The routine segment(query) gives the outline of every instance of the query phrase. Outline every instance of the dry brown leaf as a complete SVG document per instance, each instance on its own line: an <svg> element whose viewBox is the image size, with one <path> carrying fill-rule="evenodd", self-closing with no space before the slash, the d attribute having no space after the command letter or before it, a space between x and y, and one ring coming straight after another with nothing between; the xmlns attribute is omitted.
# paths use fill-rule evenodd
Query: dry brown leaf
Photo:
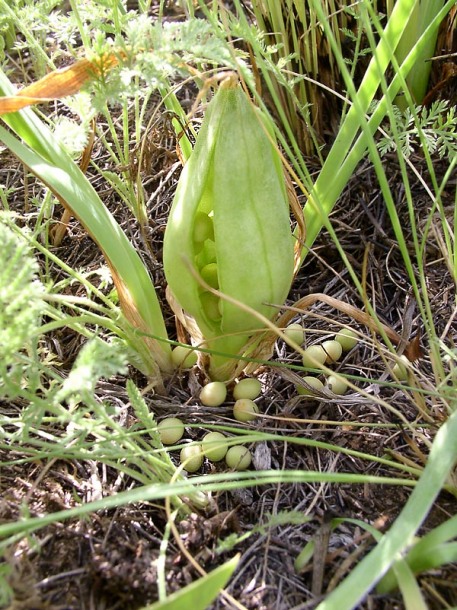
<svg viewBox="0 0 457 610"><path fill-rule="evenodd" d="M91 61L86 58L79 60L70 66L56 70L48 74L44 77L21 90L15 96L6 96L0 98L0 115L17 111L28 106L66 97L77 93L87 81L98 76L107 70L115 66L117 62L116 57L112 54L97 61Z"/></svg>

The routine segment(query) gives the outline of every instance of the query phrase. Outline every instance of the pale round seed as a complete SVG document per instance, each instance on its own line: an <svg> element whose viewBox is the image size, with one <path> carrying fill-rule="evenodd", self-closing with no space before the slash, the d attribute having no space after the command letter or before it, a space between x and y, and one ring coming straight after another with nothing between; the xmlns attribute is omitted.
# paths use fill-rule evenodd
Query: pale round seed
<svg viewBox="0 0 457 610"><path fill-rule="evenodd" d="M202 450L201 444L189 444L182 448L180 454L180 461L184 468L187 472L191 473L195 472L201 468L203 461L204 456Z"/></svg>
<svg viewBox="0 0 457 610"><path fill-rule="evenodd" d="M186 347L178 345L172 351L172 360L173 364L177 367L188 369L193 367L197 362L198 356L196 351Z"/></svg>
<svg viewBox="0 0 457 610"><path fill-rule="evenodd" d="M322 346L320 345L312 345L304 350L302 359L304 367L313 368L318 368L319 364L322 364L326 361L327 355Z"/></svg>
<svg viewBox="0 0 457 610"><path fill-rule="evenodd" d="M200 297L203 309L208 318L213 322L218 322L221 318L221 301L219 297L212 293L208 291L201 293Z"/></svg>
<svg viewBox="0 0 457 610"><path fill-rule="evenodd" d="M341 345L344 352L349 351L357 345L358 341L358 336L356 332L350 329L343 328L336 334L335 339Z"/></svg>
<svg viewBox="0 0 457 610"><path fill-rule="evenodd" d="M284 334L290 339L300 346L304 341L304 330L301 324L297 323L292 323L284 329Z"/></svg>
<svg viewBox="0 0 457 610"><path fill-rule="evenodd" d="M233 390L233 397L237 400L243 398L251 399L252 400L256 398L260 395L261 391L261 384L259 380L254 378L245 378L238 382L235 386Z"/></svg>
<svg viewBox="0 0 457 610"><path fill-rule="evenodd" d="M198 269L202 269L207 264L216 262L217 258L217 254L215 242L211 239L206 239L202 246L200 250L196 255L194 260L195 264Z"/></svg>
<svg viewBox="0 0 457 610"><path fill-rule="evenodd" d="M323 391L324 385L321 380L316 377L310 376L304 376L303 381L316 390ZM308 389L301 385L297 385L296 388L298 395L314 395L313 391Z"/></svg>
<svg viewBox="0 0 457 610"><path fill-rule="evenodd" d="M228 449L225 435L216 431L207 433L202 440L202 450L205 456L210 460L214 462L217 462L224 459Z"/></svg>
<svg viewBox="0 0 457 610"><path fill-rule="evenodd" d="M164 445L172 445L178 442L183 437L184 433L184 424L181 419L172 417L161 420L157 427L158 432L161 440Z"/></svg>
<svg viewBox="0 0 457 610"><path fill-rule="evenodd" d="M331 375L327 378L326 383L328 389L337 395L342 395L346 393L348 386L345 380L339 376Z"/></svg>
<svg viewBox="0 0 457 610"><path fill-rule="evenodd" d="M209 383L203 387L200 393L200 400L204 406L214 407L219 406L226 400L227 390L225 384L222 382L217 381Z"/></svg>
<svg viewBox="0 0 457 610"><path fill-rule="evenodd" d="M253 421L258 416L259 410L256 404L252 400L248 399L238 399L235 403L233 409L233 413L234 417L237 421L244 422L248 422Z"/></svg>
<svg viewBox="0 0 457 610"><path fill-rule="evenodd" d="M342 347L340 343L335 340L327 340L322 343L322 346L327 355L326 362L330 364L334 363L338 361L342 354Z"/></svg>
<svg viewBox="0 0 457 610"><path fill-rule="evenodd" d="M245 470L249 467L252 461L252 457L249 449L243 446L237 445L229 448L226 454L225 459L227 466L232 469L239 470L237 471Z"/></svg>

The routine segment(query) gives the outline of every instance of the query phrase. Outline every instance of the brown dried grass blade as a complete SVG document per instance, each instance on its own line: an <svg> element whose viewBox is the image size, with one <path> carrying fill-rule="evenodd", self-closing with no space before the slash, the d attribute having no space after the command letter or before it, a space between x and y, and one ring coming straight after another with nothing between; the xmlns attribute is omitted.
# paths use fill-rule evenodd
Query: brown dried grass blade
<svg viewBox="0 0 457 610"><path fill-rule="evenodd" d="M205 345L204 338L194 318L185 312L183 308L179 304L169 287L167 285L166 292L166 298L175 316L177 329L178 327L184 337L184 332L190 337L192 346L197 347L201 347ZM198 358L198 365L201 370L206 371L209 365L209 354L197 350Z"/></svg>
<svg viewBox="0 0 457 610"><path fill-rule="evenodd" d="M290 175L286 166L284 172L289 206L297 225L295 234L297 238L294 247L294 278L301 267L301 255L306 235L306 227L304 217L303 209L299 201Z"/></svg>

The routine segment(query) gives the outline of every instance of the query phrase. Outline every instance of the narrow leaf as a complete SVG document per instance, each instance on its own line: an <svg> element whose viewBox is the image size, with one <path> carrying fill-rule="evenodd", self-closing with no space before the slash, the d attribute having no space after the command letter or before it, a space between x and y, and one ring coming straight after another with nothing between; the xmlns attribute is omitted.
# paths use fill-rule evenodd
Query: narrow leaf
<svg viewBox="0 0 457 610"><path fill-rule="evenodd" d="M365 596L401 555L411 544L415 535L428 513L445 483L447 478L457 459L457 410L449 418L442 426L435 437L428 461L419 481L401 513L389 531L369 554L356 567L346 579L318 606L317 610L329 610L336 608L343 610L348 610L356 607Z"/></svg>
<svg viewBox="0 0 457 610"><path fill-rule="evenodd" d="M193 610L206 610L227 583L237 566L239 559L239 554L221 566L220 566L208 574L180 590L170 595L167 599L142 608L141 610L188 610L190 607Z"/></svg>

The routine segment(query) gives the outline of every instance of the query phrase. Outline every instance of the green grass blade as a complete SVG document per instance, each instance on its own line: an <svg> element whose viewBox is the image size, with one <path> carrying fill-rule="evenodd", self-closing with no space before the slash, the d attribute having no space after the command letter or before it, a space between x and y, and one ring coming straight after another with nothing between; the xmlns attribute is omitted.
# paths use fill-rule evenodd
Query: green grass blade
<svg viewBox="0 0 457 610"><path fill-rule="evenodd" d="M407 563L402 560L397 563L394 568L395 573L405 606L405 610L428 610L428 607L423 597L418 583L413 573Z"/></svg>
<svg viewBox="0 0 457 610"><path fill-rule="evenodd" d="M0 539L7 539L0 543L0 551L11 543L11 537L20 538L53 523L83 516L101 510L107 510L128 504L140 502L162 500L169 497L192 496L198 492L212 492L216 489L221 490L228 490L282 483L327 483L334 482L339 484L350 483L396 485L405 485L414 486L415 482L409 479L381 477L368 475L355 475L351 473L320 472L295 470L287 471L272 471L260 471L230 472L197 476L184 480L175 481L171 484L161 483L146 485L127 491L119 492L113 495L69 509L16 521L11 523L0 524Z"/></svg>
<svg viewBox="0 0 457 610"><path fill-rule="evenodd" d="M415 545L408 555L408 558L413 561L425 554L430 547L440 545L454 538L457 538L457 515L456 515L435 528L418 542Z"/></svg>
<svg viewBox="0 0 457 610"><path fill-rule="evenodd" d="M389 65L392 51L396 48L401 38L403 27L408 21L415 4L415 0L400 0L396 4L383 36L377 46L357 93L341 56L340 69L345 81L352 104L340 128L336 139L328 155L308 201L304 208L305 220L307 230L305 246L302 257L304 258L324 225L336 201L366 149L365 137L356 150L353 143L359 131L361 123L378 89L382 75ZM330 43L336 52L336 42L330 28L325 20L325 15L318 2L313 2L313 7L322 23ZM372 125L370 131L372 136L377 126Z"/></svg>
<svg viewBox="0 0 457 610"><path fill-rule="evenodd" d="M164 105L168 111L174 115L172 119L172 124L175 130L177 137L180 150L184 161L189 159L193 149L192 144L187 136L185 129L188 127L191 131L191 124L188 125L188 119L174 91L168 86L160 86L159 90L163 100Z"/></svg>
<svg viewBox="0 0 457 610"><path fill-rule="evenodd" d="M342 610L348 610L354 608L376 584L401 554L410 546L417 531L426 517L447 479L457 459L457 412L456 410L442 426L436 435L427 464L420 479L401 513L389 531L378 544L356 567L346 579L318 606L318 610L331 610L336 607Z"/></svg>
<svg viewBox="0 0 457 610"><path fill-rule="evenodd" d="M429 0L426 2L417 2L412 17L407 24L395 54L400 65L415 45L417 41L440 10L444 4L444 0ZM411 94L415 104L421 104L427 90L432 63L430 59L433 55L435 50L438 31L436 28L434 35L427 36L427 42L423 47L421 53L417 55L415 69L411 71L406 80ZM399 96L396 100L396 104L401 108L407 107L404 97Z"/></svg>
<svg viewBox="0 0 457 610"><path fill-rule="evenodd" d="M418 56L426 45L429 38L438 28L442 20L454 3L450 0L435 17L392 79L385 96L381 99L368 122L365 117L386 70L392 59L392 53L398 44L403 30L414 8L415 0L399 0L395 5L391 16L381 39L373 53L373 57L367 69L364 79L356 92L343 58L340 57L340 69L345 79L352 105L345 118L312 191L304 210L307 233L302 258L304 259L323 226L328 224L328 217L336 201L352 174L357 164L366 152L370 140L386 114L389 100L390 104L404 83L405 78L414 65ZM336 45L330 29L323 20L323 25L330 42ZM314 8L322 21L324 14L317 1ZM363 134L358 135L360 128Z"/></svg>
<svg viewBox="0 0 457 610"><path fill-rule="evenodd" d="M226 584L236 568L240 557L236 556L231 559L208 574L180 590L170 595L166 600L157 602L142 608L141 610L187 610L191 608L194 610L205 610L215 600L217 596Z"/></svg>
<svg viewBox="0 0 457 610"><path fill-rule="evenodd" d="M423 554L419 555L415 553L413 558L410 554L406 557L406 562L412 574L417 575L429 570L438 569L449 563L455 563L457 560L457 542L453 542L429 548L421 547ZM376 588L376 591L381 594L385 594L390 592L396 588L397 583L401 586L398 579L398 575L396 570L397 564L384 577Z"/></svg>
<svg viewBox="0 0 457 610"><path fill-rule="evenodd" d="M454 562L457 560L457 542L447 542L457 537L457 516L454 516L428 533L416 543L409 552L406 558L407 562L414 574L418 574L426 570L438 567L447 563ZM392 590L396 585L396 579L391 569L383 578L377 587L377 591L381 593L386 593Z"/></svg>

